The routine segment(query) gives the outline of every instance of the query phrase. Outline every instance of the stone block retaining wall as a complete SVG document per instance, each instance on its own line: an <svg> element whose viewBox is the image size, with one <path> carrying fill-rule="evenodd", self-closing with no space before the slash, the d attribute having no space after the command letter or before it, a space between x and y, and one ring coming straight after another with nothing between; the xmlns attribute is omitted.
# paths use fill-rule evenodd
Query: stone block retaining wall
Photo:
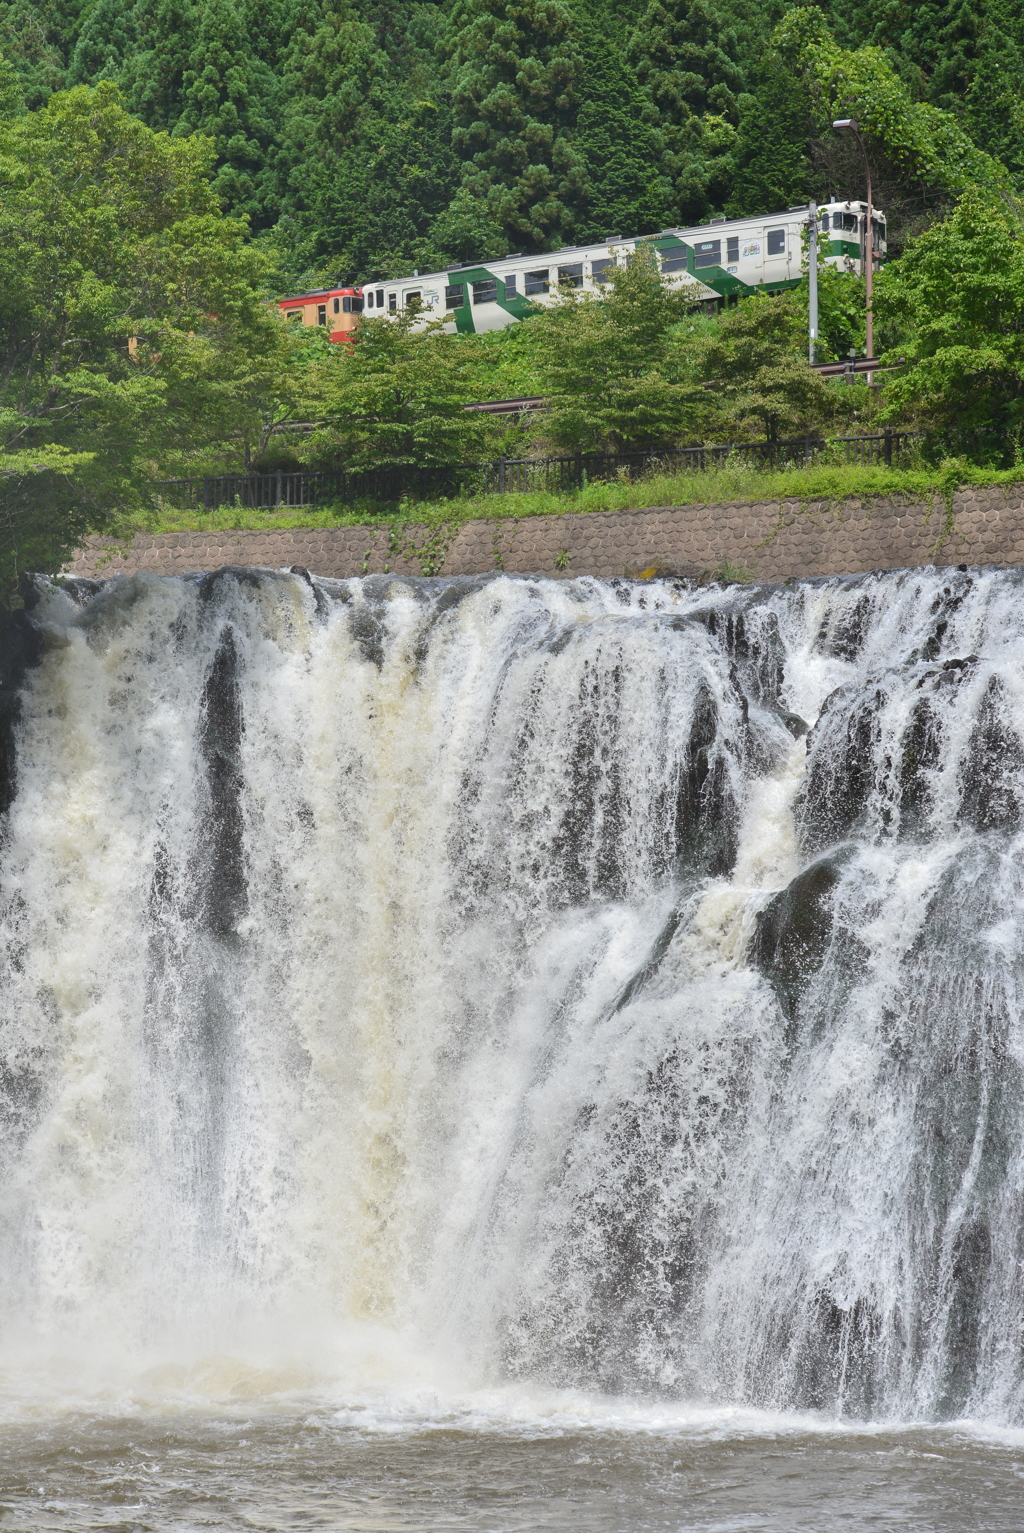
<svg viewBox="0 0 1024 1533"><path fill-rule="evenodd" d="M299 565L318 575L340 577L372 573L476 574L496 569L553 576L638 574L651 568L686 576L716 571L728 562L765 581L929 564L1024 564L1024 485L966 488L954 497L951 522L939 495L929 504L887 498L840 503L760 502L647 508L629 511L542 516L506 521L474 520L440 532L415 525L399 538L386 528L281 529L163 534L137 537L129 548L112 546L109 539L91 538L69 567L71 573L101 578L120 572L182 573L233 564L277 568Z"/></svg>

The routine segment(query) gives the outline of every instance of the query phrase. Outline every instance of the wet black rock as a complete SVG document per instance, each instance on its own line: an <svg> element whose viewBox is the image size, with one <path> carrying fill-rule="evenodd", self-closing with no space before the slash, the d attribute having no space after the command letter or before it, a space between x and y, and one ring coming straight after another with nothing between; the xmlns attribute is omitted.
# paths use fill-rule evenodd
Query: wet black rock
<svg viewBox="0 0 1024 1533"><path fill-rule="evenodd" d="M719 738L719 721L716 703L708 689L703 687L693 710L691 732L679 780L675 811L675 840L680 871L715 877L726 876L734 866L737 853L739 813L729 779L727 748Z"/></svg>
<svg viewBox="0 0 1024 1533"><path fill-rule="evenodd" d="M841 852L818 860L800 874L767 904L757 917L756 930L749 949L749 959L772 984L785 1014L792 1019L806 984L822 965L831 938L833 925L832 895L848 853Z"/></svg>
<svg viewBox="0 0 1024 1533"><path fill-rule="evenodd" d="M880 689L873 687L864 692L854 688L839 688L827 698L815 725L808 735L808 761L805 781L795 805L798 832L803 849L811 855L846 839L863 815L876 777L875 754L878 735L878 712L882 698Z"/></svg>
<svg viewBox="0 0 1024 1533"><path fill-rule="evenodd" d="M201 752L207 767L210 809L205 865L197 882L204 890L207 922L211 930L224 937L232 935L246 907L246 889L241 798L243 783L240 754L243 723L238 683L238 660L233 631L225 624L204 690Z"/></svg>
<svg viewBox="0 0 1024 1533"><path fill-rule="evenodd" d="M16 725L21 713L21 692L27 673L41 661L45 646L42 630L26 609L0 615L0 815L5 814L12 802L16 792Z"/></svg>
<svg viewBox="0 0 1024 1533"><path fill-rule="evenodd" d="M979 832L997 830L1015 832L1022 822L1022 792L1024 788L1024 744L1010 720L1010 706L999 678L992 676L975 721L961 771L961 819Z"/></svg>
<svg viewBox="0 0 1024 1533"><path fill-rule="evenodd" d="M733 605L701 609L687 614L686 622L699 622L715 639L729 657L744 692L755 702L776 703L782 684L785 654L776 615L763 607L752 609L743 605L742 600Z"/></svg>
<svg viewBox="0 0 1024 1533"><path fill-rule="evenodd" d="M960 688L969 683L980 657L970 654L918 669L908 695L919 694L904 717L900 733L890 734L891 719L883 723L894 683L904 688L907 668L896 668L864 686L839 688L828 697L809 737L806 779L794 806L801 847L809 857L848 838L867 824L871 799L878 834L897 830L901 840L918 835L925 826L930 811L933 775L949 745L950 720L961 707ZM967 764L964 788L964 817L977 830L1016 824L1021 742L993 697L982 708L966 754Z"/></svg>
<svg viewBox="0 0 1024 1533"><path fill-rule="evenodd" d="M849 662L855 661L862 648L870 625L873 606L871 592L862 589L848 594L830 610L819 634L815 646L817 652Z"/></svg>
<svg viewBox="0 0 1024 1533"><path fill-rule="evenodd" d="M770 707L767 711L777 718L786 730L796 739L802 738L808 734L810 727L805 720L795 713L779 707Z"/></svg>
<svg viewBox="0 0 1024 1533"><path fill-rule="evenodd" d="M935 596L931 604L930 615L933 620L932 631L919 647L908 656L908 662L933 661L939 657L949 629L949 622L963 604L972 589L973 580L953 577Z"/></svg>

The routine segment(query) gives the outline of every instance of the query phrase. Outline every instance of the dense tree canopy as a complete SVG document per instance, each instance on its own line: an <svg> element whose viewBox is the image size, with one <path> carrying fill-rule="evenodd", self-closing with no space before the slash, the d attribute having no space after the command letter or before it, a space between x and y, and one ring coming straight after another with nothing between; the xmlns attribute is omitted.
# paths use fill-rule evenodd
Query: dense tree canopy
<svg viewBox="0 0 1024 1533"><path fill-rule="evenodd" d="M898 265L880 276L874 308L882 335L889 341L892 361L905 361L886 388L886 405L889 415L916 414L925 422L965 433L965 445L984 455L1004 455L1008 441L1024 448L1024 227L1016 211L982 188L967 192L950 218L926 231L908 250Z"/></svg>
<svg viewBox="0 0 1024 1533"><path fill-rule="evenodd" d="M322 456L334 462L341 453L347 466L362 469L455 464L477 454L490 424L485 418L462 408L473 397L477 382L471 353L461 336L446 334L439 323L419 332L413 329L414 315L407 314L394 319L370 319L364 324L358 347L337 349L325 355L317 376L315 399L323 423L305 449L315 462Z"/></svg>
<svg viewBox="0 0 1024 1533"><path fill-rule="evenodd" d="M53 95L42 110L0 121L0 518L7 532L4 577L28 556L41 563L41 549L66 546L145 497L147 481L157 471L225 439L258 442L264 416L288 386L287 350L294 340L259 304L260 257L244 240L244 226L223 216L207 177L211 152L206 140L154 133L125 111L111 85Z"/></svg>
<svg viewBox="0 0 1024 1533"><path fill-rule="evenodd" d="M863 118L897 242L943 212L962 186L999 180L1024 191L1024 13L1009 0L652 0L638 9L619 0L220 0L0 0L0 44L15 74L12 90L21 109L38 110L56 89L108 80L120 86L129 109L151 127L214 140L214 182L222 207L274 241L282 283L337 275L354 281L519 249L540 250L614 233L641 234L723 213L759 213L834 191L861 194L857 157L836 144L829 126L834 108Z"/></svg>
<svg viewBox="0 0 1024 1533"><path fill-rule="evenodd" d="M516 245L543 247L551 236L572 230L584 192L585 169L576 134L578 88L583 62L576 40L575 14L563 0L459 0L451 16L450 86L455 127L453 143L465 165L466 187L486 201L497 222Z"/></svg>

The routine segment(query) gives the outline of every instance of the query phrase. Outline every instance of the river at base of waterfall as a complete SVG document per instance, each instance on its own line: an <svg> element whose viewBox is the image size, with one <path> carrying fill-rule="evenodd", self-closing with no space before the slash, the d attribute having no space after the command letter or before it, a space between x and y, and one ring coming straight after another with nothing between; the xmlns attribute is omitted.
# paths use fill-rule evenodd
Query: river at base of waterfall
<svg viewBox="0 0 1024 1533"><path fill-rule="evenodd" d="M444 1399L432 1392L354 1396L264 1373L223 1356L180 1370L165 1369L98 1403L67 1399L64 1409L26 1413L0 1427L0 1526L42 1533L197 1533L201 1530L331 1529L333 1533L398 1533L406 1528L496 1533L572 1530L576 1533L769 1533L913 1529L923 1533L978 1533L1020 1529L1024 1493L1024 1431L997 1432L965 1422L941 1426L836 1422L805 1415L639 1404L632 1400L491 1390Z"/></svg>

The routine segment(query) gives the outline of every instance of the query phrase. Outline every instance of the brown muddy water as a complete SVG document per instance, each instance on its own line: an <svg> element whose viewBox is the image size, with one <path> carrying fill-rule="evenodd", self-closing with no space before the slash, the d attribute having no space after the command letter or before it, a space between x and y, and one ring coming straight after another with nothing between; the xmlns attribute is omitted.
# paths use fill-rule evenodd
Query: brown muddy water
<svg viewBox="0 0 1024 1533"><path fill-rule="evenodd" d="M1024 1433L986 1435L971 1425L869 1428L731 1411L647 1410L617 1402L481 1400L452 1407L294 1399L152 1408L125 1401L20 1419L0 1429L0 1528L108 1533L196 1533L200 1530L337 1530L346 1533L398 1533L406 1529L465 1530L470 1533L525 1533L529 1530L586 1530L590 1533L761 1533L912 1529L940 1533L1018 1530L1024 1523Z"/></svg>

